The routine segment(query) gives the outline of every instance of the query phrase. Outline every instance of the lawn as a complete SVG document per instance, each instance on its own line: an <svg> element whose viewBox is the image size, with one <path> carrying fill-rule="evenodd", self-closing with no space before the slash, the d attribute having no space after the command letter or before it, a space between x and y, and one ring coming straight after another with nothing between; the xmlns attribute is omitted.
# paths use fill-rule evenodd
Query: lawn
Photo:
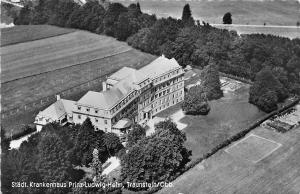
<svg viewBox="0 0 300 194"><path fill-rule="evenodd" d="M300 172L299 174L300 164L299 162L300 158L300 128L292 130L284 134L258 127L252 133L257 136L276 142L282 145L272 153L256 163L251 162L242 158L232 155L226 152L224 148L208 159L197 165L179 177L173 182L174 188L165 188L158 192L159 194L168 193L210 194L214 194L221 193L225 194L240 193L257 193L280 194L286 193L293 194L299 194L300 188Z"/></svg>
<svg viewBox="0 0 300 194"><path fill-rule="evenodd" d="M186 133L187 139L186 146L192 150L192 160L194 160L201 157L222 142L227 138L239 132L252 123L266 114L258 110L258 108L248 102L249 92L249 85L247 84L241 83L240 88L235 91L230 91L224 92L224 97L218 100L210 101L211 111L207 116L193 116L187 115L179 121L189 126L182 130ZM159 117L166 117L180 110L180 105L177 105L162 112L157 115ZM198 79L193 79L195 83Z"/></svg>
<svg viewBox="0 0 300 194"><path fill-rule="evenodd" d="M263 159L269 155L281 146L282 145L278 143L273 141L253 134L250 134L245 138L234 144L225 150L226 152L235 157L237 157L241 159L250 161L254 163L256 163Z"/></svg>
<svg viewBox="0 0 300 194"><path fill-rule="evenodd" d="M9 28L2 28L1 31L1 47L9 45L18 44L16 43L30 42L30 41L42 39L56 36L76 31L74 29L62 28L54 26L46 25L19 25L21 26L16 26Z"/></svg>

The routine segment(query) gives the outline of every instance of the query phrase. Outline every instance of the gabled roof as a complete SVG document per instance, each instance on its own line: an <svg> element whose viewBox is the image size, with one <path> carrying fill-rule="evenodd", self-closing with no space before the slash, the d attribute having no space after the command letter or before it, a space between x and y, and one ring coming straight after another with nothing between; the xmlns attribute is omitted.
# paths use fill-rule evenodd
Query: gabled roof
<svg viewBox="0 0 300 194"><path fill-rule="evenodd" d="M121 68L121 69L110 76L108 77L107 82L108 83L114 85L120 81L126 79L130 82L137 84L143 81L148 77L144 74L135 69L127 67L126 67Z"/></svg>
<svg viewBox="0 0 300 194"><path fill-rule="evenodd" d="M58 100L54 103L48 107L44 110L38 113L40 114L36 115L39 117L44 117L53 121L59 120L63 115L68 114L72 114L73 107L75 106L75 101L68 100L64 99L59 99L61 100Z"/></svg>
<svg viewBox="0 0 300 194"><path fill-rule="evenodd" d="M108 79L111 79L119 81L127 77L127 76L132 74L135 73L136 69L135 69L128 67L124 67L122 68L108 77Z"/></svg>
<svg viewBox="0 0 300 194"><path fill-rule="evenodd" d="M108 110L110 109L133 90L138 90L139 88L138 84L143 81L147 79L156 77L169 71L180 67L176 60L174 58L172 59L165 58L164 56L161 56L148 65L138 70L132 68L126 67L121 68L121 69L113 74L108 78L107 83L114 85L110 89L105 91L99 92L90 91L85 94L78 102L78 104L85 105L93 107L96 107L100 109Z"/></svg>
<svg viewBox="0 0 300 194"><path fill-rule="evenodd" d="M123 98L128 94L135 89L135 85L131 83L126 79L124 79L116 84L115 86L108 90L100 92L88 91L78 102L78 104L86 105L99 108L100 109L105 109L107 110L111 108Z"/></svg>
<svg viewBox="0 0 300 194"><path fill-rule="evenodd" d="M147 75L147 77L154 78L167 72L173 69L180 67L180 66L176 60L174 58L170 59L166 58L163 54L162 56L156 59L152 62L146 66L140 69L139 72L145 75Z"/></svg>

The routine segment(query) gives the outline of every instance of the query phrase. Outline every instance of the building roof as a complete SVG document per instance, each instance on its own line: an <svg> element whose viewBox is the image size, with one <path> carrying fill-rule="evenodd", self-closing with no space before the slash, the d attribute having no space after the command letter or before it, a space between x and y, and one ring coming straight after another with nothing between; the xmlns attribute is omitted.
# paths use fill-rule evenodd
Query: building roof
<svg viewBox="0 0 300 194"><path fill-rule="evenodd" d="M119 81L125 78L129 75L134 73L135 71L136 73L136 69L135 69L128 67L124 67L122 68L108 77L108 79L111 79Z"/></svg>
<svg viewBox="0 0 300 194"><path fill-rule="evenodd" d="M163 56L161 56L148 65L139 70L127 67L124 67L110 76L106 82L114 86L108 90L100 92L88 91L78 102L78 104L87 105L87 106L96 107L100 109L108 110L110 109L133 90L138 90L139 88L138 84L146 79L153 78L157 76L165 73L170 70L180 67L175 59L168 59Z"/></svg>
<svg viewBox="0 0 300 194"><path fill-rule="evenodd" d="M78 102L79 104L86 105L99 108L100 109L105 109L107 110L111 108L123 98L133 90L134 90L135 86L127 80L125 79L116 84L115 86L108 90L100 92L88 91Z"/></svg>
<svg viewBox="0 0 300 194"><path fill-rule="evenodd" d="M107 82L109 84L110 84L114 85L120 81L125 79L129 82L137 84L145 80L147 77L146 75L142 73L135 69L126 67L121 68L121 69L110 76L108 77Z"/></svg>
<svg viewBox="0 0 300 194"><path fill-rule="evenodd" d="M130 127L132 125L132 121L126 118L119 120L113 127L113 128L118 129L122 129Z"/></svg>
<svg viewBox="0 0 300 194"><path fill-rule="evenodd" d="M152 62L146 66L140 69L139 72L151 78L154 78L165 73L170 70L178 68L180 66L176 60L174 58L170 59L166 58L163 54L162 56L156 59Z"/></svg>
<svg viewBox="0 0 300 194"><path fill-rule="evenodd" d="M40 114L36 115L39 117L44 117L52 120L53 121L59 120L63 115L68 114L72 114L73 107L75 106L75 101L68 100L64 99L59 99L61 100L58 100L54 103L48 107L44 110L38 113Z"/></svg>

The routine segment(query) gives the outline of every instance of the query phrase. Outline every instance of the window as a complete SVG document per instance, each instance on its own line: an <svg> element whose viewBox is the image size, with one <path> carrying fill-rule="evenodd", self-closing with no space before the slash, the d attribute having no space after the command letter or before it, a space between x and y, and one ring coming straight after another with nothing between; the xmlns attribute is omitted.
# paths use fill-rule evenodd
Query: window
<svg viewBox="0 0 300 194"><path fill-rule="evenodd" d="M91 110L88 108L85 110L88 112Z"/></svg>
<svg viewBox="0 0 300 194"><path fill-rule="evenodd" d="M81 119L81 115L78 115L78 119Z"/></svg>
<svg viewBox="0 0 300 194"><path fill-rule="evenodd" d="M98 120L99 119L95 118L95 122L98 122Z"/></svg>
<svg viewBox="0 0 300 194"><path fill-rule="evenodd" d="M98 112L98 110L95 110L96 115Z"/></svg>
<svg viewBox="0 0 300 194"><path fill-rule="evenodd" d="M76 107L79 109L77 110L81 110L81 107L80 106Z"/></svg>
<svg viewBox="0 0 300 194"><path fill-rule="evenodd" d="M107 124L107 120L104 120L104 123Z"/></svg>

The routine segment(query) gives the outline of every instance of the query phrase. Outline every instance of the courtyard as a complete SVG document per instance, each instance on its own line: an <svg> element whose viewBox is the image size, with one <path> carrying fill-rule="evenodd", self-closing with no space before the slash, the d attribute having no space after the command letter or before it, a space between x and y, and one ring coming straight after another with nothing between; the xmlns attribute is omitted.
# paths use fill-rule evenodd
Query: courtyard
<svg viewBox="0 0 300 194"><path fill-rule="evenodd" d="M256 107L248 102L249 92L249 85L229 78L221 77L222 89L225 96L217 100L210 101L211 110L209 114L205 116L199 115L200 116L183 115L181 108L181 104L178 104L163 111L157 114L150 123L152 127L150 131L154 132L154 123L158 122L166 118L171 118L176 123L178 128L186 133L187 139L186 144L187 148L192 150L192 161L202 156L221 143L227 138L241 131L247 126L263 116L265 113L261 111ZM198 82L200 71L197 70L195 75L191 78L184 84L189 85Z"/></svg>

